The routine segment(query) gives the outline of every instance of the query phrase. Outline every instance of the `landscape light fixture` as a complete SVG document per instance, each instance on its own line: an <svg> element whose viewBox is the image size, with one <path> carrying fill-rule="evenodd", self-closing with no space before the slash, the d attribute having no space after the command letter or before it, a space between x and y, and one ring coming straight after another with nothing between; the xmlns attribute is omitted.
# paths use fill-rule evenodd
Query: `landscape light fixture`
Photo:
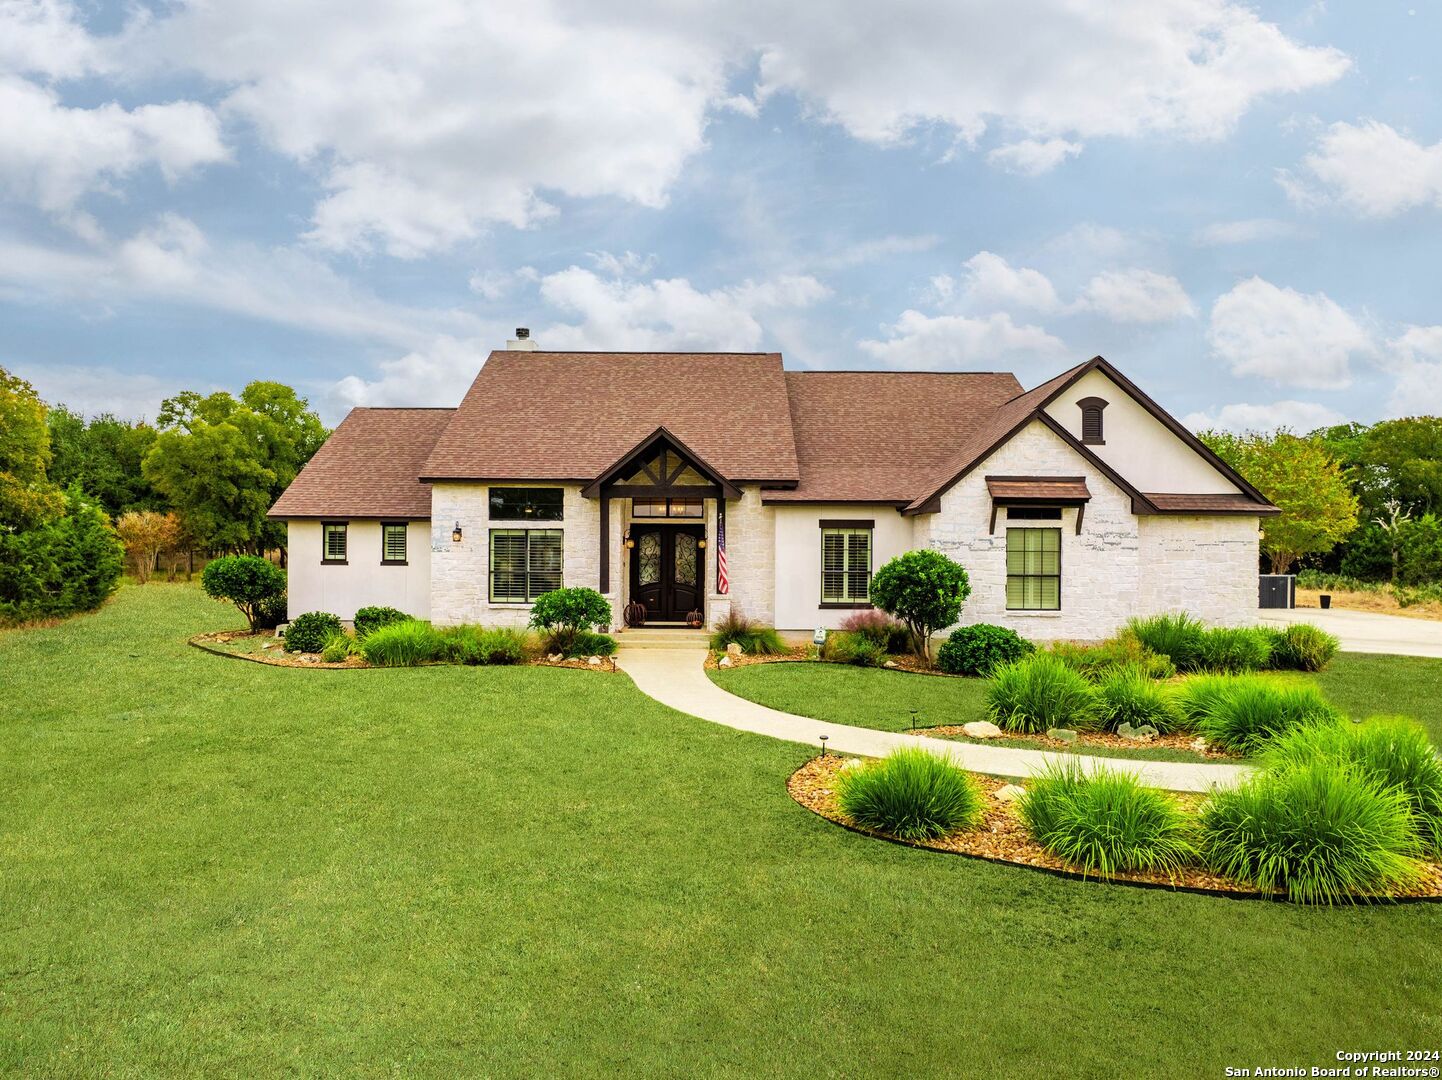
<svg viewBox="0 0 1442 1080"><path fill-rule="evenodd" d="M829 736L824 734L820 735L821 752L821 756L825 758L827 751L826 746Z"/></svg>

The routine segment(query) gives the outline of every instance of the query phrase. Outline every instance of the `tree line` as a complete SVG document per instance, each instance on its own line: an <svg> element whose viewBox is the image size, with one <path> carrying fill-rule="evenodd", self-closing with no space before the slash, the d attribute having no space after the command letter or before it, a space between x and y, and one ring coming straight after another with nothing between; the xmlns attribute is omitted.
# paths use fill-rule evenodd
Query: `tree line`
<svg viewBox="0 0 1442 1080"><path fill-rule="evenodd" d="M265 519L266 512L328 436L326 427L293 388L277 382L253 381L238 394L183 391L163 402L153 424L104 414L89 419L59 404L47 407L30 384L0 367L0 620L13 621L59 616L96 607L113 589L127 557L138 580L145 581L166 554L174 559L195 554L285 552L285 527Z"/></svg>
<svg viewBox="0 0 1442 1080"><path fill-rule="evenodd" d="M1281 516L1264 519L1261 546L1273 573L1284 573L1298 567L1326 571L1365 581L1415 587L1442 581L1442 418L1423 416L1381 421L1375 424L1347 423L1298 434L1284 429L1269 433L1202 432L1203 441L1282 509Z"/></svg>

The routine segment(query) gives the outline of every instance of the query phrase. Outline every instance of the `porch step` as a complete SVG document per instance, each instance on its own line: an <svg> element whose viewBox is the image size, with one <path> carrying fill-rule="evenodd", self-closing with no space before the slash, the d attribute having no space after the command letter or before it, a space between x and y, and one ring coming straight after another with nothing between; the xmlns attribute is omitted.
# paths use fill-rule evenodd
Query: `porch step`
<svg viewBox="0 0 1442 1080"><path fill-rule="evenodd" d="M616 635L618 648L674 649L684 649L693 650L706 647L709 640L709 633L704 630L684 628L673 629L661 628L641 628L628 630Z"/></svg>

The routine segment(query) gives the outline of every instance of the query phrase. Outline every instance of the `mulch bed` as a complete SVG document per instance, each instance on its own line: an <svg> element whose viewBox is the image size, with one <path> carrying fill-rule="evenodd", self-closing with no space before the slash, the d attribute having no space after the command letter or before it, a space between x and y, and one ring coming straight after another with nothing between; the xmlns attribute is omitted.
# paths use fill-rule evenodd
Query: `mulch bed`
<svg viewBox="0 0 1442 1080"><path fill-rule="evenodd" d="M976 829L926 841L909 841L858 825L839 809L835 788L837 776L850 758L830 754L812 758L795 771L786 782L789 795L799 804L824 819L861 834L909 846L1021 866L1073 879L1150 888L1163 888L1243 899L1285 899L1285 893L1261 893L1251 886L1211 873L1200 867L1186 867L1174 878L1159 873L1139 871L1121 872L1110 878L1082 874L1040 847L1030 837L1013 803L1004 803L991 797L982 823ZM1390 902L1442 902L1442 865L1428 861L1425 881L1414 890L1380 899ZM989 797L1009 782L972 774ZM1177 795L1178 800L1195 808L1202 800L1202 796Z"/></svg>
<svg viewBox="0 0 1442 1080"><path fill-rule="evenodd" d="M1220 761L1241 762L1243 757L1209 745L1205 751L1196 749L1193 744L1197 736L1191 733L1160 734L1148 741L1128 739L1111 732L1081 730L1075 742L1070 743L1041 734L1005 732L997 739L1021 741L1040 749L1064 751L1083 746L1102 748L1109 750L1163 748L1191 753L1200 758ZM967 737L962 725L944 725L940 726L912 729L911 734L945 737L961 736ZM972 739L981 744L995 740Z"/></svg>
<svg viewBox="0 0 1442 1080"><path fill-rule="evenodd" d="M761 655L743 654L731 657L732 662L726 670L761 664L796 662L841 663L837 661L826 660L818 656L814 645L793 646L781 654ZM925 665L912 654L888 654L887 659L891 666L882 665L870 670L884 670L954 679L963 677L950 674ZM706 668L717 670L722 653L710 652L705 663Z"/></svg>
<svg viewBox="0 0 1442 1080"><path fill-rule="evenodd" d="M361 656L353 655L340 663L325 663L318 654L287 653L281 647L266 651L247 652L224 647L234 642L255 639L276 640L273 630L257 631L226 631L201 634L189 639L188 644L215 655L275 666L298 668L340 670L371 669L370 665ZM514 666L536 666L552 668L567 668L614 673L616 669L614 657L603 657L600 666L591 666L586 659L573 659L551 662L542 656ZM416 666L465 666L436 662Z"/></svg>

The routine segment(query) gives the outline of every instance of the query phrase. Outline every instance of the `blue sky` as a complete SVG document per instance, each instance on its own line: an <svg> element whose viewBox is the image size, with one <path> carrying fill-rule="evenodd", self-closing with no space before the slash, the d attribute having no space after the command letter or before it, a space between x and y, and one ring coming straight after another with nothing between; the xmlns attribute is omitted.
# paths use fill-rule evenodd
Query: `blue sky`
<svg viewBox="0 0 1442 1080"><path fill-rule="evenodd" d="M354 404L454 404L486 355L522 324L547 348L781 349L790 366L1015 371L1028 386L1092 354L1105 354L1190 424L1247 428L1442 411L1442 111L1437 59L1442 7L1434 3L1240 5L1219 0L922 4L617 2L480 5L452 0L113 5L47 0L0 0L0 362L77 409L150 416L163 396L272 378L298 385L332 423Z"/></svg>

